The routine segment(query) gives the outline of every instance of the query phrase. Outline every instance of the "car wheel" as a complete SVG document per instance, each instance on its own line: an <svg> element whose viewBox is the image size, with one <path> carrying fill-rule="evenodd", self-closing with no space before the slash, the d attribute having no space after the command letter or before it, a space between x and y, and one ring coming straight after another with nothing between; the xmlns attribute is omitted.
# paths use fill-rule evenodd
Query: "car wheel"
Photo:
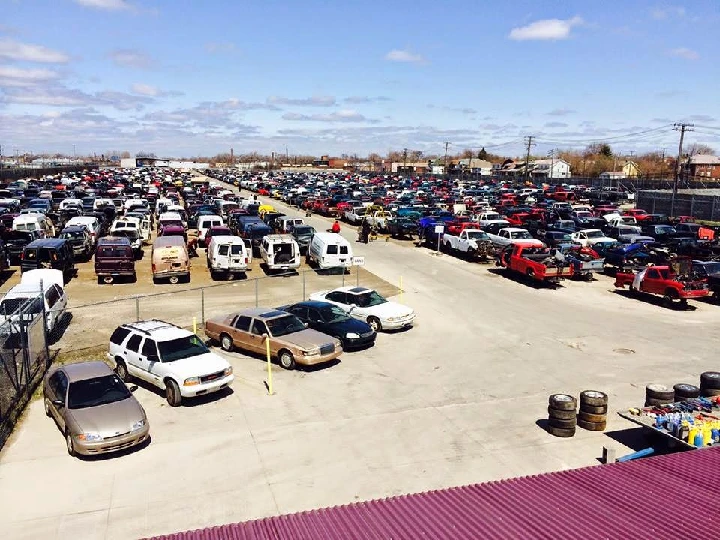
<svg viewBox="0 0 720 540"><path fill-rule="evenodd" d="M118 377L124 382L129 382L130 378L125 362L121 360L116 360L116 366L115 371Z"/></svg>
<svg viewBox="0 0 720 540"><path fill-rule="evenodd" d="M232 352L234 347L232 338L227 334L222 334L220 337L220 342L221 348L227 352Z"/></svg>
<svg viewBox="0 0 720 540"><path fill-rule="evenodd" d="M67 451L69 455L74 457L76 454L72 437L69 431L66 431L65 437L66 441L66 445Z"/></svg>
<svg viewBox="0 0 720 540"><path fill-rule="evenodd" d="M44 400L44 408L46 416L51 417L50 405L50 401L46 398Z"/></svg>
<svg viewBox="0 0 720 540"><path fill-rule="evenodd" d="M287 370L291 370L295 368L296 363L292 354L288 351L282 350L279 355L279 362L282 367Z"/></svg>
<svg viewBox="0 0 720 540"><path fill-rule="evenodd" d="M368 317L367 322L370 326L375 332L378 332L382 330L382 326L380 320L376 317Z"/></svg>
<svg viewBox="0 0 720 540"><path fill-rule="evenodd" d="M169 277L169 283L172 284L177 284L179 281L179 277L177 276L173 276Z"/></svg>
<svg viewBox="0 0 720 540"><path fill-rule="evenodd" d="M104 284L112 284L114 280L113 276L104 276L102 280Z"/></svg>
<svg viewBox="0 0 720 540"><path fill-rule="evenodd" d="M182 398L179 388L177 384L174 380L170 379L166 381L166 399L168 403L171 407L176 407L181 404Z"/></svg>

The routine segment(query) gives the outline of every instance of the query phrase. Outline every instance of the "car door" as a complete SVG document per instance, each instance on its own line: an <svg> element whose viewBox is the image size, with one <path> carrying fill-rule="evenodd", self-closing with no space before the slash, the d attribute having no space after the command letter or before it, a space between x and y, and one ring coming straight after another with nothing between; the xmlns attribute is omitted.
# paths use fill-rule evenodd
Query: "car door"
<svg viewBox="0 0 720 540"><path fill-rule="evenodd" d="M263 335L268 333L267 327L264 321L257 318L253 320L249 335L248 336L248 349L253 352L258 353L264 353L266 349L265 341Z"/></svg>
<svg viewBox="0 0 720 540"><path fill-rule="evenodd" d="M49 403L48 409L49 409L51 415L61 429L64 430L64 415L66 400L66 393L63 392L63 387L67 387L67 380L64 373L60 370L58 370L49 378L48 383L49 395L47 396ZM62 401L64 405L57 405L53 402L58 400Z"/></svg>
<svg viewBox="0 0 720 540"><path fill-rule="evenodd" d="M130 373L144 380L149 380L149 375L147 371L147 365L144 366L140 360L140 355L142 339L142 336L138 334L130 334L124 345L122 352L124 359L125 357L126 364Z"/></svg>
<svg viewBox="0 0 720 540"><path fill-rule="evenodd" d="M651 293L663 294L665 286L664 281L658 270L654 268L648 268L646 274L641 283L641 290Z"/></svg>
<svg viewBox="0 0 720 540"><path fill-rule="evenodd" d="M252 342L250 334L250 330L252 323L252 318L244 315L238 315L232 322L230 332L235 346L244 350L249 350Z"/></svg>
<svg viewBox="0 0 720 540"><path fill-rule="evenodd" d="M139 359L139 363L142 369L146 371L148 375L148 379L157 386L160 386L165 377L169 374L166 364L163 364L160 358L155 340L145 337L140 350Z"/></svg>

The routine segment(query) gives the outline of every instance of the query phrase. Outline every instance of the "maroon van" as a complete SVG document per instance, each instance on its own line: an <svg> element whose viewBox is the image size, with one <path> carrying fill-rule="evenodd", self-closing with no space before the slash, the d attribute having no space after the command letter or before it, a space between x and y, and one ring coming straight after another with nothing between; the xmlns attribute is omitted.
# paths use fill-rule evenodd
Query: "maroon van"
<svg viewBox="0 0 720 540"><path fill-rule="evenodd" d="M98 283L112 284L117 277L129 277L132 283L136 281L135 262L135 256L130 241L127 237L117 237L110 236L99 238L95 255L95 272L98 278Z"/></svg>

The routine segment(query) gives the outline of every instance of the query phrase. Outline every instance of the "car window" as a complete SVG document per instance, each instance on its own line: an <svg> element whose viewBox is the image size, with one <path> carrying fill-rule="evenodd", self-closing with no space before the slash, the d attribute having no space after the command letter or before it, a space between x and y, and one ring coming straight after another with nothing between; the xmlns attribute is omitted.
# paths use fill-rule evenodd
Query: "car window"
<svg viewBox="0 0 720 540"><path fill-rule="evenodd" d="M346 303L346 297L345 293L337 291L335 291L326 295L326 298L331 301L336 302L342 303Z"/></svg>
<svg viewBox="0 0 720 540"><path fill-rule="evenodd" d="M59 387L60 373L62 372L56 371L48 380L48 385L54 394L58 394Z"/></svg>
<svg viewBox="0 0 720 540"><path fill-rule="evenodd" d="M303 320L316 320L318 319L316 310L307 308L306 306L295 306L289 311L294 315Z"/></svg>
<svg viewBox="0 0 720 540"><path fill-rule="evenodd" d="M56 389L57 389L56 393L59 399L64 400L67 392L68 384L68 380L66 375L61 371L58 372L58 377Z"/></svg>
<svg viewBox="0 0 720 540"><path fill-rule="evenodd" d="M126 328L118 327L113 333L110 339L110 342L117 345L121 344L130 332L130 330Z"/></svg>
<svg viewBox="0 0 720 540"><path fill-rule="evenodd" d="M328 245L327 248L327 254L329 255L333 255L338 254L338 246L336 245Z"/></svg>
<svg viewBox="0 0 720 540"><path fill-rule="evenodd" d="M348 253L348 246L341 245L340 248L340 254L345 255L349 254Z"/></svg>
<svg viewBox="0 0 720 540"><path fill-rule="evenodd" d="M252 334L257 335L262 335L267 333L267 328L264 322L260 320L256 319L255 319L252 326Z"/></svg>
<svg viewBox="0 0 720 540"><path fill-rule="evenodd" d="M47 290L45 294L48 307L52 309L59 298L59 296L53 286Z"/></svg>
<svg viewBox="0 0 720 540"><path fill-rule="evenodd" d="M227 256L229 252L229 246L227 245L222 245L219 247L218 254L221 256Z"/></svg>
<svg viewBox="0 0 720 540"><path fill-rule="evenodd" d="M647 278L654 279L658 279L659 276L657 271L655 270L648 270L647 274Z"/></svg>
<svg viewBox="0 0 720 540"><path fill-rule="evenodd" d="M235 328L241 331L249 332L252 319L247 316L238 316L234 323Z"/></svg>
<svg viewBox="0 0 720 540"><path fill-rule="evenodd" d="M142 355L147 358L153 357L157 356L157 347L155 341L151 339L147 338L143 341L142 351Z"/></svg>
<svg viewBox="0 0 720 540"><path fill-rule="evenodd" d="M141 340L141 336L136 334L137 335L133 335L128 341L127 344L127 348L132 351L134 352L138 352L139 350Z"/></svg>

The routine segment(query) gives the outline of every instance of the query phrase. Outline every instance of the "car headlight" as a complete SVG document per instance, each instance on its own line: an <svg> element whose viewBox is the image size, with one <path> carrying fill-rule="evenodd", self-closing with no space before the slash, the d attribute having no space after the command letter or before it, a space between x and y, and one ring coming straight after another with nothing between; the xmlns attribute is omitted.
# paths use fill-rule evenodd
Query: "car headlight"
<svg viewBox="0 0 720 540"><path fill-rule="evenodd" d="M99 434L95 433L81 433L76 436L77 439L83 441L89 442L93 442L102 440L103 437Z"/></svg>
<svg viewBox="0 0 720 540"><path fill-rule="evenodd" d="M183 386L189 386L196 385L200 384L200 377L192 377L185 379L183 383Z"/></svg>
<svg viewBox="0 0 720 540"><path fill-rule="evenodd" d="M146 424L146 420L144 419L141 420L133 424L132 429L134 431L142 429Z"/></svg>
<svg viewBox="0 0 720 540"><path fill-rule="evenodd" d="M226 368L223 373L223 376L226 377L233 374L233 369L230 365L230 367Z"/></svg>
<svg viewBox="0 0 720 540"><path fill-rule="evenodd" d="M346 336L347 339L357 339L360 337L359 334L355 333L347 333Z"/></svg>
<svg viewBox="0 0 720 540"><path fill-rule="evenodd" d="M311 356L320 354L320 350L319 347L315 347L315 348L304 351L303 350L304 355Z"/></svg>

